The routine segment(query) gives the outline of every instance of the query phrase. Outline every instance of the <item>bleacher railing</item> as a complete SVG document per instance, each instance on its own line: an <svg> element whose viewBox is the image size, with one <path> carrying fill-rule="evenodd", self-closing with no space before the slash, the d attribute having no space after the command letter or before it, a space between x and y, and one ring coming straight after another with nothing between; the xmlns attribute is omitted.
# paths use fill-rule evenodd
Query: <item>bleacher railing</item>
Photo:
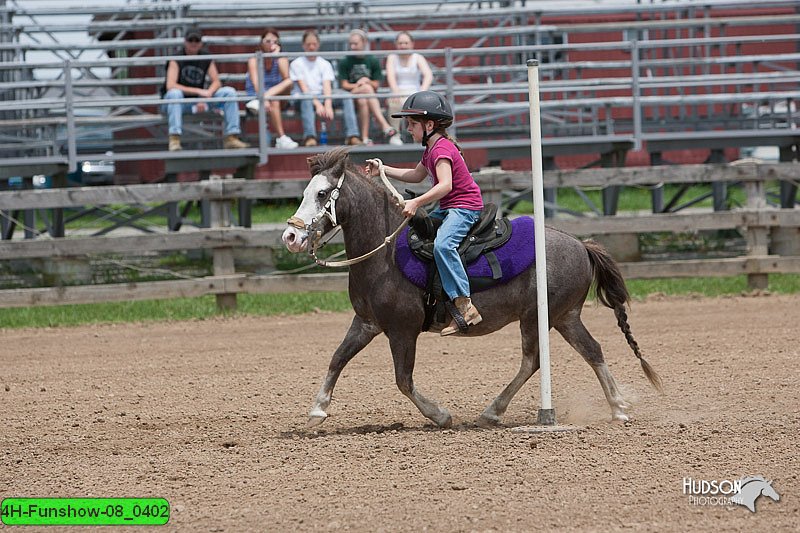
<svg viewBox="0 0 800 533"><path fill-rule="evenodd" d="M410 0L400 9L387 0L270 2L269 6L246 0L224 5L214 2L141 2L120 0L117 6L25 5L15 2L0 11L0 157L6 163L64 162L73 170L85 159L136 160L194 157L193 153L168 153L159 93L166 59L182 44L181 32L190 24L209 30L204 41L216 51L255 49L258 30L271 24L286 30L281 38L287 58L299 57L301 28L320 28L324 48L343 49L349 27L365 27L378 49L394 39L398 29L411 28L435 74L434 89L446 94L456 109L455 133L471 147L525 144L528 135L525 60L534 57L540 60L544 142L578 150L618 141L653 152L675 146L690 147L700 139L714 137L733 146L786 145L799 126L796 102L798 96L800 0L770 0L755 4L741 0L708 0L700 4L681 2L556 4L536 1L484 2ZM244 64L252 53L214 54L225 84L243 88ZM236 152L257 156L262 163L281 150L271 149L265 114L259 111L251 150ZM201 140L215 140L209 121L188 127L198 139L198 151L226 154ZM54 39L36 39L84 29L98 39L91 43L71 44ZM38 16L81 13L94 16L90 22L41 22ZM226 28L252 28L253 35L213 35ZM598 15L598 22L575 22L564 15ZM111 57L85 61L80 53L93 50ZM67 59L43 61L31 57L49 51ZM318 55L334 60L350 53L330 50ZM469 47L441 48L442 43L471 42ZM120 138L137 127L142 138ZM391 50L369 52L384 60ZM251 98L240 91L236 99L240 104ZM148 32L156 38L145 39L133 32ZM378 98L395 97L384 88ZM148 75L134 76L144 67ZM336 100L352 96L335 93ZM24 43L18 35L31 35Z"/></svg>
<svg viewBox="0 0 800 533"><path fill-rule="evenodd" d="M640 147L655 135L718 131L755 141L770 131L781 133L799 129L800 119L795 104L800 95L800 53L747 53L749 45L794 46L800 39L798 34L526 46L416 50L428 59L435 73L434 89L444 92L455 106L455 130L462 139L527 139L527 99L524 61L528 58L546 55L563 59L542 63L542 90L543 130L546 137L624 137ZM8 73L37 72L39 79L23 76L17 81L5 82L0 90L7 97L0 102L0 158L61 158L74 170L79 159L95 157L133 159L129 146L110 146L112 153L92 153L83 145L114 132L135 127L164 127L159 111L164 102L157 92L163 81L162 77L98 79L85 74L93 69L127 69L146 66L162 67L167 60L185 56L117 58L103 61L0 62L0 70ZM218 64L224 83L241 87L244 74L225 74L239 69L254 54L216 54L211 56ZM263 162L270 154L263 111L259 119L257 154ZM166 157L151 148L135 150L142 159ZM134 86L152 93L132 96L120 94L120 88ZM334 61L352 52L322 52L317 55ZM369 52L383 60L392 51L377 50ZM235 99L241 103L253 98L240 91ZM698 56L685 51L706 48L710 53ZM154 46L162 42L147 41L125 45ZM303 96L276 96L277 100L298 100ZM384 90L377 95L382 100L396 95ZM281 53L292 60L303 52ZM337 93L335 99L358 97ZM165 143L163 131L154 143ZM221 99L185 99L194 102Z"/></svg>

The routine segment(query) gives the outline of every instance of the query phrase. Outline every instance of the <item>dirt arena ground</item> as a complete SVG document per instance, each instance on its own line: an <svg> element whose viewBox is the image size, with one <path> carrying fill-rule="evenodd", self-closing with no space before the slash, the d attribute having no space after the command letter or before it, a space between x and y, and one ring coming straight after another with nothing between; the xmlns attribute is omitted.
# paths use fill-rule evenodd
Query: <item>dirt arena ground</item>
<svg viewBox="0 0 800 533"><path fill-rule="evenodd" d="M535 421L539 394L537 374L512 403L500 429L476 428L474 419L512 377L519 364L519 333L516 325L483 339L442 339L430 334L421 337L415 377L418 387L449 408L456 424L450 431L434 428L395 387L387 340L380 336L343 372L326 423L316 431L305 429L306 415L332 353L352 318L346 313L135 325L1 331L2 367L0 379L0 497L167 497L173 514L165 530L204 531L524 531L547 530L612 531L795 531L800 521L800 450L799 295L718 298L655 298L633 304L630 325L645 354L666 382L666 394L658 395L649 386L608 309L587 305L584 314L627 398L634 403L632 423L615 425L592 370L555 333L552 338L554 404L560 422L580 426L572 432L530 435L509 429ZM737 479L748 474L769 478L782 500L758 499L756 514L746 509L693 505L683 491L683 478L710 480Z"/></svg>

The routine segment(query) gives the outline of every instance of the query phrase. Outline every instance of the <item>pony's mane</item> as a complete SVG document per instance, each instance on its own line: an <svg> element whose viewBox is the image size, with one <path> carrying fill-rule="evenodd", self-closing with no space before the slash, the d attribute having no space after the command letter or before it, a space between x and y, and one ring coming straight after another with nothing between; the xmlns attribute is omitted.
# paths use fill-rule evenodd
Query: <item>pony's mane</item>
<svg viewBox="0 0 800 533"><path fill-rule="evenodd" d="M389 194L383 186L374 179L365 174L362 167L353 163L349 157L349 149L345 147L338 147L311 157L307 160L311 176L323 173L336 180L343 172L347 171L350 176L357 179L363 184L384 192L385 194Z"/></svg>

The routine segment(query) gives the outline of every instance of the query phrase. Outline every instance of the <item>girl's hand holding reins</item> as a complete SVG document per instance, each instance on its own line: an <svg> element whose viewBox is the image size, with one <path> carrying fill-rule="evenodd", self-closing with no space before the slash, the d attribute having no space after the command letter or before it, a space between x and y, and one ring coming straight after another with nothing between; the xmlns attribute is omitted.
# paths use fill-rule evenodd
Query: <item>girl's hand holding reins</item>
<svg viewBox="0 0 800 533"><path fill-rule="evenodd" d="M386 167L380 159L375 158L366 160L365 173L370 177L380 176L386 188L396 200L398 206L404 207L406 202L390 182L386 173L386 169L392 167Z"/></svg>
<svg viewBox="0 0 800 533"><path fill-rule="evenodd" d="M405 206L404 204L402 213L405 217L409 218L413 216L416 212L419 206L419 205L416 199L410 199L405 201Z"/></svg>
<svg viewBox="0 0 800 533"><path fill-rule="evenodd" d="M365 171L367 175L371 177L375 177L379 175L380 165L380 160L375 159L371 159L366 161Z"/></svg>

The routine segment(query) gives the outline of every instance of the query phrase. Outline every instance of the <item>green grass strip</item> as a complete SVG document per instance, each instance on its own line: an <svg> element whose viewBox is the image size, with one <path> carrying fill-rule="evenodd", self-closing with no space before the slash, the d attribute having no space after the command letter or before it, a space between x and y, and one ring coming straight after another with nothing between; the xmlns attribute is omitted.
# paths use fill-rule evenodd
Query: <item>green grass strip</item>
<svg viewBox="0 0 800 533"><path fill-rule="evenodd" d="M45 327L69 326L98 323L118 323L160 321L200 320L220 316L213 295L195 298L54 306L0 309L0 328ZM346 292L326 292L320 293L270 294L243 294L238 297L238 309L235 314L254 316L292 315L320 311L350 311L351 306ZM652 294L717 296L749 293L745 275L732 277L718 278L670 278L647 280L629 280L627 284L633 298L642 299ZM769 279L769 291L782 294L800 294L800 274L770 274Z"/></svg>
<svg viewBox="0 0 800 533"><path fill-rule="evenodd" d="M179 298L167 300L155 300L15 308L0 308L0 328L49 327L102 323L117 323L163 321L200 320L225 315L217 311L215 296L204 296L195 298ZM238 315L267 316L285 314L300 314L317 311L344 311L352 309L346 292L325 293L265 294L242 294L237 297Z"/></svg>

